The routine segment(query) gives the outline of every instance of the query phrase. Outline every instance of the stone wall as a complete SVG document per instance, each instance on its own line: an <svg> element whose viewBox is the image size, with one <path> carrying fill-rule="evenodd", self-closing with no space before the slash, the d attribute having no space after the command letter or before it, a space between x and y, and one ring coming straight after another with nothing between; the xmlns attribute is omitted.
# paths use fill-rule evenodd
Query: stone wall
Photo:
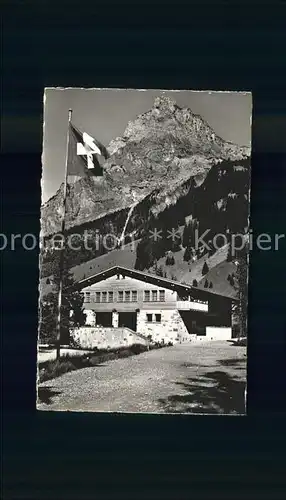
<svg viewBox="0 0 286 500"><path fill-rule="evenodd" d="M174 343L183 342L205 341L216 340L230 340L232 337L232 327L218 327L206 326L206 335L202 336L189 333L183 320L180 314L177 310L148 310L140 311L137 315L137 330L146 337L151 336L152 341L157 342L163 341L166 343L170 342ZM155 314L159 314L161 314L161 323L155 321ZM147 314L152 314L152 322L147 322Z"/></svg>
<svg viewBox="0 0 286 500"><path fill-rule="evenodd" d="M181 342L186 342L218 340L230 340L232 337L232 327L218 327L206 326L206 335L201 336L189 333L181 316L177 309L168 310L164 309L145 309L137 312L137 333L127 328L118 327L118 313L113 311L112 318L113 327L92 326L96 316L94 312L88 311L88 320L91 325L75 329L70 333L75 340L83 349L98 348L114 348L138 344L148 344L148 336L154 342L176 343ZM156 322L156 314L161 314L161 322ZM147 314L152 315L152 322L147 321Z"/></svg>
<svg viewBox="0 0 286 500"><path fill-rule="evenodd" d="M80 347L84 349L103 348L101 349L115 348L139 344L148 345L148 341L139 335L126 328L98 327L85 327L75 328L70 332L71 336Z"/></svg>
<svg viewBox="0 0 286 500"><path fill-rule="evenodd" d="M141 310L137 315L137 330L146 337L150 336L154 342L160 342L164 340L165 343L171 342L173 343L190 341L190 336L184 323L179 313L176 309L170 310L155 310L151 309L149 310ZM155 314L161 314L161 322L155 322ZM147 314L152 314L152 322L147 322Z"/></svg>

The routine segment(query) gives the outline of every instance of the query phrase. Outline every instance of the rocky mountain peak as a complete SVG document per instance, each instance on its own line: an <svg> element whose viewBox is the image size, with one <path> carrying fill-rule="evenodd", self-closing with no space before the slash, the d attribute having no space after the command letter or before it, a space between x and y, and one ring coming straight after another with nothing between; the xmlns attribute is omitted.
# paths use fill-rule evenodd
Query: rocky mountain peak
<svg viewBox="0 0 286 500"><path fill-rule="evenodd" d="M172 98L162 95L164 96L160 96L156 97L153 105L153 109L161 110L166 112L167 111L174 112L176 108L176 102Z"/></svg>
<svg viewBox="0 0 286 500"><path fill-rule="evenodd" d="M112 140L107 148L111 157L103 164L104 176L99 185L90 180L82 179L74 185L69 197L66 223L67 227L75 226L97 219L117 210L130 207L137 200L141 200L156 190L163 192L177 190L179 185L192 177L202 182L212 166L223 160L236 161L250 156L250 149L226 142L216 135L214 131L202 117L193 113L189 108L180 108L173 99L164 95L155 98L152 108L137 117L128 123L123 135ZM48 201L42 211L42 225L44 233L49 234L59 230L60 224L60 214L59 210L62 205L62 188Z"/></svg>

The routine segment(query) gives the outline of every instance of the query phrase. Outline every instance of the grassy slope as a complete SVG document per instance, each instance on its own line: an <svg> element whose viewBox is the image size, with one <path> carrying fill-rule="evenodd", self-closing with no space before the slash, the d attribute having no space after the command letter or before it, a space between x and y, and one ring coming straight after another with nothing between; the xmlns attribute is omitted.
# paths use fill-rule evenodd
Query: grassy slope
<svg viewBox="0 0 286 500"><path fill-rule="evenodd" d="M161 258L158 262L158 266L162 266L163 270L167 272L167 277L171 279L172 276L176 276L177 280L180 282L184 282L188 284L192 284L192 282L195 278L198 282L202 279L202 269L205 261L206 261L210 269L216 266L222 262L226 260L228 247L226 246L217 251L215 254L210 257L204 256L195 262L191 263L183 261L184 249L174 253L175 263L173 266L165 266L165 257Z"/></svg>
<svg viewBox="0 0 286 500"><path fill-rule="evenodd" d="M76 266L74 266L71 270L73 273L75 280L78 281L84 278L84 276L87 277L91 276L109 268L118 265L129 268L134 268L136 259L136 250L139 240L131 244L126 244L124 249L120 250L121 249L114 250L104 255L100 256ZM53 290L52 286L46 284L47 278L43 278L40 282L41 295L45 295ZM134 246L134 249L131 247Z"/></svg>
<svg viewBox="0 0 286 500"><path fill-rule="evenodd" d="M226 246L217 251L215 254L208 258L205 256L192 263L183 261L184 249L174 253L175 263L173 266L165 266L165 257L159 259L157 265L162 267L163 271L167 273L167 278L171 279L175 277L177 281L191 284L195 278L199 284L199 288L204 288L205 279L213 282L213 287L212 291L229 295L235 297L235 290L230 285L227 280L227 276L236 270L235 264L231 262L226 261L228 247ZM124 249L118 249L79 265L72 268L75 280L77 281L85 277L91 276L116 265L120 265L124 267L134 269L136 258L136 249L139 239L132 244L126 244ZM45 295L52 290L52 286L45 283L47 278L43 278L40 284L41 294ZM202 268L206 260L210 270L206 276L202 277ZM148 270L152 273L152 269Z"/></svg>
<svg viewBox="0 0 286 500"><path fill-rule="evenodd" d="M220 249L210 258L204 257L191 264L183 260L184 248L174 254L175 262L174 266L165 266L165 256L158 260L158 266L162 266L163 271L167 273L167 278L171 279L176 276L177 281L192 284L193 278L200 282L198 287L202 287L206 277L208 281L212 281L214 286L213 291L221 293L234 294L234 290L229 284L226 279L229 273L235 272L235 264L226 262L227 250L227 246ZM120 265L129 268L134 268L136 259L136 247L139 241L135 241L133 249L131 244L125 245L125 248L121 250L115 250L74 267L72 269L76 282L84 277L91 276L116 265ZM41 279L41 294L45 295L52 290L52 286L45 283L47 278ZM202 267L206 261L210 269L209 273L204 278L202 275Z"/></svg>
<svg viewBox="0 0 286 500"><path fill-rule="evenodd" d="M204 284L206 279L210 282L210 280L213 284L213 288L211 290L220 294L235 297L236 293L235 289L230 284L227 280L228 275L236 272L236 265L232 262L223 261L210 269L210 270L201 280L198 284L198 288L204 288Z"/></svg>

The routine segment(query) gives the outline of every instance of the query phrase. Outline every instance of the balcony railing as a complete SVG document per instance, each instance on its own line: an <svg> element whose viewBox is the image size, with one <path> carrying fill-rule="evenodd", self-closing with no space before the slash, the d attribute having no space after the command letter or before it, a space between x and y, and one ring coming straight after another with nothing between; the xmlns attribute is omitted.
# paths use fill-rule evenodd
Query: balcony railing
<svg viewBox="0 0 286 500"><path fill-rule="evenodd" d="M200 302L188 300L178 300L177 303L177 309L180 310L195 310L204 312L208 312L208 303L206 302Z"/></svg>

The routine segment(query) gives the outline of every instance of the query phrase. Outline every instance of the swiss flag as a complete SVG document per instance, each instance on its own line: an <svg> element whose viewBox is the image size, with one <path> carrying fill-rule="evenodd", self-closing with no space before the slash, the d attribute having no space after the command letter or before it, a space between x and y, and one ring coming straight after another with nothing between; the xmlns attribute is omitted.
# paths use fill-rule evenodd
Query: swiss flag
<svg viewBox="0 0 286 500"><path fill-rule="evenodd" d="M71 181L84 176L103 176L103 171L98 158L102 155L106 160L109 156L107 150L99 141L95 139L85 132L80 132L70 121L69 126L69 137L67 163L67 174L69 178L69 181Z"/></svg>

